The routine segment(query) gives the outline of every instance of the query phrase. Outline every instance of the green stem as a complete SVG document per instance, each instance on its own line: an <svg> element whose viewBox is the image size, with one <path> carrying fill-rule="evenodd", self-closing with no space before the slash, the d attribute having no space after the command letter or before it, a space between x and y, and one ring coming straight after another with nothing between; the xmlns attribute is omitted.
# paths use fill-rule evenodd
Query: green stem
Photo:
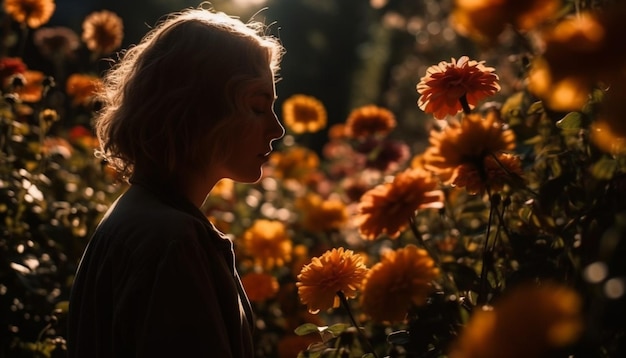
<svg viewBox="0 0 626 358"><path fill-rule="evenodd" d="M358 336L360 337L362 341L367 347L369 351L373 354L375 358L379 358L378 357L373 347L370 342L361 330L354 317L349 306L347 299L345 295L342 291L337 291L336 295L337 294L340 299L341 303L346 310L351 321L351 322L357 331Z"/></svg>
<svg viewBox="0 0 626 358"><path fill-rule="evenodd" d="M492 265L493 253L489 246L489 240L492 222L493 220L495 207L500 198L499 195L494 195L492 196L489 192L490 202L490 208L485 240L484 241L482 256L482 266L481 270L479 291L478 295L477 302L479 306L486 304L487 302L488 267Z"/></svg>

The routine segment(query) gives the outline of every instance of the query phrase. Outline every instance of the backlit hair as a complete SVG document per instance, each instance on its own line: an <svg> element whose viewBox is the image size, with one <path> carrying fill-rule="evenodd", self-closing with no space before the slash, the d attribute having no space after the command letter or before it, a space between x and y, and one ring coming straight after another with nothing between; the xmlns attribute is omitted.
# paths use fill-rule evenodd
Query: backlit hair
<svg viewBox="0 0 626 358"><path fill-rule="evenodd" d="M95 130L101 146L99 154L127 178L135 171L146 170L169 179L176 177L176 171L203 168L217 156L221 143L220 128L230 127L224 119L237 108L237 96L242 87L263 77L271 70L275 81L284 49L276 38L266 34L266 25L256 21L245 22L201 6L171 14L158 24L136 45L129 48L118 63L104 75L104 89L100 95L103 106L95 118Z"/></svg>

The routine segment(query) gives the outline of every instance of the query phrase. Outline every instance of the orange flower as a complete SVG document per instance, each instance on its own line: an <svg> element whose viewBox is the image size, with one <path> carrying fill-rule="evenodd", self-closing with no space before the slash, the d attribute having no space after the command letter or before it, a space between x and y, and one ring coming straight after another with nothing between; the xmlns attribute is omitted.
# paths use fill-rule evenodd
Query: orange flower
<svg viewBox="0 0 626 358"><path fill-rule="evenodd" d="M277 178L284 179L291 179L302 180L318 169L320 162L318 155L313 151L307 148L295 146L296 147L290 147L284 151L280 152L273 152L270 157L270 163L275 170L274 174Z"/></svg>
<svg viewBox="0 0 626 358"><path fill-rule="evenodd" d="M248 297L251 302L261 302L273 297L278 293L279 288L279 284L275 276L265 273L256 273L252 272L245 275L241 278L242 284Z"/></svg>
<svg viewBox="0 0 626 358"><path fill-rule="evenodd" d="M472 163L463 164L458 167L456 178L452 184L460 188L465 187L469 194L484 193L486 189L497 191L501 190L505 184L520 178L523 173L519 157L506 153L496 153L496 157L489 155L485 157L481 167L477 167Z"/></svg>
<svg viewBox="0 0 626 358"><path fill-rule="evenodd" d="M496 154L502 151L515 149L515 134L509 129L503 129L496 112L489 112L485 118L477 114L471 114L464 117L460 123L456 122L451 123L441 131L432 131L429 139L431 146L424 152L424 163L425 167L437 173L442 180L449 184L453 183L457 176L460 165L469 164L482 168L484 164L484 158L492 154Z"/></svg>
<svg viewBox="0 0 626 358"><path fill-rule="evenodd" d="M527 0L523 1L515 0L456 0L450 23L454 26L455 30L461 34L469 37L482 44L491 45L495 43L508 24L520 30L529 30L555 16L561 6L561 0Z"/></svg>
<svg viewBox="0 0 626 358"><path fill-rule="evenodd" d="M396 126L396 122L394 114L386 108L380 107L373 105L366 105L353 110L347 118L345 130L348 137L355 138L360 138L373 136L377 135L381 136L385 136Z"/></svg>
<svg viewBox="0 0 626 358"><path fill-rule="evenodd" d="M582 330L582 318L580 312L582 303L578 294L570 288L559 284L552 283L539 286L532 284L522 284L513 288L496 302L491 310L476 310L463 330L450 355L451 358L487 358L508 357L512 358L543 357L552 349L566 346L576 341Z"/></svg>
<svg viewBox="0 0 626 358"><path fill-rule="evenodd" d="M321 231L323 232L341 229L347 223L348 215L346 206L341 200L335 199L329 199L325 200L320 196L316 194L310 194L305 197L298 199L296 205L302 212L302 225L307 230L315 232Z"/></svg>
<svg viewBox="0 0 626 358"><path fill-rule="evenodd" d="M95 94L101 89L102 85L101 79L99 77L92 75L78 74L76 73L69 76L66 85L66 91L69 96L72 97L72 104L85 106L89 105L94 98Z"/></svg>
<svg viewBox="0 0 626 358"><path fill-rule="evenodd" d="M5 0L3 5L6 13L17 22L26 25L31 28L37 28L45 24L49 21L55 10L55 4L54 0Z"/></svg>
<svg viewBox="0 0 626 358"><path fill-rule="evenodd" d="M477 61L471 60L466 56L462 56L458 61L453 57L451 63L443 61L438 64L428 68L426 74L417 85L417 92L421 94L417 104L425 112L434 114L435 118L442 119L447 115L455 115L463 109L460 100L464 95L471 109L481 100L500 91L499 78L494 72L494 68L484 66L484 61Z"/></svg>
<svg viewBox="0 0 626 358"><path fill-rule="evenodd" d="M23 76L23 85L21 88L17 88L16 91L22 101L32 103L38 102L41 98L43 93L43 83L45 76L43 72L30 70L26 70L23 74L17 76Z"/></svg>
<svg viewBox="0 0 626 358"><path fill-rule="evenodd" d="M247 253L253 257L256 265L268 270L277 267L281 267L287 262L291 260L291 255L292 245L287 233L287 228L282 222L262 219L257 219L252 226L245 231L243 235L243 243Z"/></svg>
<svg viewBox="0 0 626 358"><path fill-rule="evenodd" d="M436 189L437 183L428 171L410 168L396 175L392 182L381 184L368 191L361 197L355 222L358 226L360 234L365 238L372 240L383 234L387 235L392 238L396 238L408 225L410 218L414 215L416 210L424 208L441 208L443 195L441 191Z"/></svg>
<svg viewBox="0 0 626 358"><path fill-rule="evenodd" d="M383 321L398 322L404 320L408 309L413 305L423 305L431 291L431 281L439 275L439 270L434 266L434 262L426 251L411 244L395 251L390 251L383 255L382 260L373 266L363 281L362 295L360 301L363 311L376 321Z"/></svg>
<svg viewBox="0 0 626 358"><path fill-rule="evenodd" d="M284 124L295 133L316 132L325 127L327 122L327 114L323 103L314 97L300 94L297 94L290 97L284 102L282 108Z"/></svg>
<svg viewBox="0 0 626 358"><path fill-rule="evenodd" d="M96 53L103 54L111 53L121 46L124 33L123 20L116 14L107 10L93 12L85 18L82 24L83 33L82 34L82 39L85 43L88 49Z"/></svg>
<svg viewBox="0 0 626 358"><path fill-rule="evenodd" d="M600 119L592 124L591 129L591 138L594 144L595 144L602 150L613 155L622 155L626 154L626 134L622 133L613 129L613 122L610 122L604 119Z"/></svg>
<svg viewBox="0 0 626 358"><path fill-rule="evenodd" d="M299 296L302 303L307 305L309 312L316 314L321 310L325 310L339 307L340 300L337 294L340 290L344 294L346 298L354 298L368 270L363 261L363 256L354 253L352 250L345 250L342 246L325 252L322 256L313 258L311 262L303 267L298 277L297 287Z"/></svg>

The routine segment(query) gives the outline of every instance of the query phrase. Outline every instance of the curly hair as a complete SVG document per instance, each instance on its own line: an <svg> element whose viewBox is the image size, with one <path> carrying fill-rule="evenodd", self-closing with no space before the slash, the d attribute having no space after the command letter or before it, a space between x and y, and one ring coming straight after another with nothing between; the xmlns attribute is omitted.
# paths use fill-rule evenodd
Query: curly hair
<svg viewBox="0 0 626 358"><path fill-rule="evenodd" d="M238 19L200 6L168 15L138 43L121 54L121 59L103 76L104 85L99 97L103 105L96 116L94 125L101 148L96 154L103 158L127 179L137 170L148 170L168 178L175 178L177 171L204 168L219 156L221 150L229 145L221 140L220 131L232 129L233 124L224 119L237 109L237 96L243 86L258 80L270 70L276 80L284 49L276 37L266 34L267 26L255 20L245 23ZM207 155L207 143L210 149Z"/></svg>

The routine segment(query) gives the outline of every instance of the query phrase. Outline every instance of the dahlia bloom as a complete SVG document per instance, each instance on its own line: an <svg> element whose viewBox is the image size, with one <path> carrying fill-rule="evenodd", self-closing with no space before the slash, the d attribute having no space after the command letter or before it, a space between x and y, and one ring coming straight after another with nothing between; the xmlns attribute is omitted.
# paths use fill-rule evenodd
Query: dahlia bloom
<svg viewBox="0 0 626 358"><path fill-rule="evenodd" d="M24 24L30 28L38 28L47 23L53 15L56 6L54 0L5 0L3 4L5 12L14 20L19 23Z"/></svg>
<svg viewBox="0 0 626 358"><path fill-rule="evenodd" d="M242 284L250 302L261 302L273 297L278 293L279 287L278 280L274 276L267 273L260 273L252 272L244 275L241 279Z"/></svg>
<svg viewBox="0 0 626 358"><path fill-rule="evenodd" d="M484 61L471 60L466 55L458 59L452 58L450 63L443 61L428 68L426 74L416 86L417 92L421 95L418 101L418 105L424 112L433 113L435 118L442 119L449 115L455 115L464 109L460 98L464 97L470 109L475 107L481 100L496 93L500 90L499 77L494 73L495 69L484 65Z"/></svg>
<svg viewBox="0 0 626 358"><path fill-rule="evenodd" d="M471 114L464 117L460 123L456 122L451 123L441 131L433 130L429 139L431 146L425 150L423 160L424 166L435 173L448 184L452 184L457 177L462 165L472 165L481 172L485 171L484 163L486 156L496 155L502 151L513 150L515 146L515 136L512 130L502 128L497 112L490 112L484 118L477 114ZM463 171L468 171L466 166Z"/></svg>
<svg viewBox="0 0 626 358"><path fill-rule="evenodd" d="M310 194L296 201L296 207L302 211L302 226L307 230L315 232L320 231L324 232L327 231L338 230L344 227L348 220L348 214L346 206L340 199L324 199L320 196L316 194Z"/></svg>
<svg viewBox="0 0 626 358"><path fill-rule="evenodd" d="M298 294L302 303L307 305L310 313L317 313L321 310L326 310L339 307L340 303L340 299L337 293L342 292L346 298L353 298L355 297L368 270L361 255L355 253L351 250L345 250L342 246L325 252L322 256L313 258L310 263L304 266L297 278Z"/></svg>
<svg viewBox="0 0 626 358"><path fill-rule="evenodd" d="M481 194L485 192L487 188L494 191L502 190L504 185L518 178L521 178L523 173L519 157L508 153L497 153L497 154L485 156L481 167L470 163L464 164L458 167L456 177L452 184L460 188L465 187L469 194Z"/></svg>
<svg viewBox="0 0 626 358"><path fill-rule="evenodd" d="M418 209L429 208L442 208L443 193L437 189L437 181L425 170L410 168L396 175L392 182L381 184L368 191L361 197L354 222L359 228L360 234L366 239L373 240L383 234L387 235L391 238L397 238L404 229L408 226L410 219Z"/></svg>
<svg viewBox="0 0 626 358"><path fill-rule="evenodd" d="M376 321L400 322L404 319L409 308L414 305L418 306L424 304L432 289L431 282L439 275L439 271L435 266L433 260L426 251L413 245L407 245L406 247L384 254L381 261L373 266L368 273L363 282L362 293L360 301L363 311Z"/></svg>
<svg viewBox="0 0 626 358"><path fill-rule="evenodd" d="M76 106L80 105L85 106L89 105L94 98L96 94L102 87L102 81L98 76L74 73L70 75L66 83L66 92L72 99L72 104Z"/></svg>

